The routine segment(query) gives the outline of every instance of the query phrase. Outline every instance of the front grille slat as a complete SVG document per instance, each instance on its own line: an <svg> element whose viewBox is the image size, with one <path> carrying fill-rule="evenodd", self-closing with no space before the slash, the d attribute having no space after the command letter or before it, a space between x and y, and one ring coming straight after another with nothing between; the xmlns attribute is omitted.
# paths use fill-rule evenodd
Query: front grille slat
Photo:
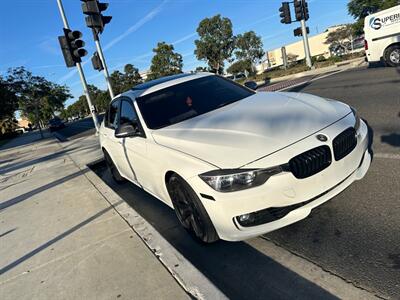
<svg viewBox="0 0 400 300"><path fill-rule="evenodd" d="M289 162L289 166L291 171L295 177L300 179L309 177L321 171L329 166L331 162L331 152L328 146L324 145L316 148L314 148L292 158Z"/></svg>
<svg viewBox="0 0 400 300"><path fill-rule="evenodd" d="M335 160L338 161L342 159L346 156L353 151L357 144L356 132L354 128L350 127L344 131L334 138L333 143L333 149Z"/></svg>

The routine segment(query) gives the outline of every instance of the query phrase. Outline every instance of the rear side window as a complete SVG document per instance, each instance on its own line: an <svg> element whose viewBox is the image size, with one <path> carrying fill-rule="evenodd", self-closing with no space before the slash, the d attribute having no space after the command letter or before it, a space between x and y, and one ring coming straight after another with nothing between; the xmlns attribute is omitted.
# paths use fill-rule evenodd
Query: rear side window
<svg viewBox="0 0 400 300"><path fill-rule="evenodd" d="M118 100L115 101L111 103L107 115L106 113L105 126L114 129L117 127L119 105L120 101Z"/></svg>

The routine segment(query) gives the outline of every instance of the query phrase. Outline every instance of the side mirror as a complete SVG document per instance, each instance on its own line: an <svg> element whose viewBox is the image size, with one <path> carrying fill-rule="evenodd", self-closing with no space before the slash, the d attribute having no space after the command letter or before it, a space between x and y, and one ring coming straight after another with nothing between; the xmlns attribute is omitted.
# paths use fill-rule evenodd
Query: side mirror
<svg viewBox="0 0 400 300"><path fill-rule="evenodd" d="M248 81L243 84L248 88L253 89L251 90L256 90L258 86L256 82L254 81Z"/></svg>
<svg viewBox="0 0 400 300"><path fill-rule="evenodd" d="M122 138L136 136L140 134L140 132L137 124L131 124L127 123L125 124L124 124L115 129L115 137L118 138Z"/></svg>

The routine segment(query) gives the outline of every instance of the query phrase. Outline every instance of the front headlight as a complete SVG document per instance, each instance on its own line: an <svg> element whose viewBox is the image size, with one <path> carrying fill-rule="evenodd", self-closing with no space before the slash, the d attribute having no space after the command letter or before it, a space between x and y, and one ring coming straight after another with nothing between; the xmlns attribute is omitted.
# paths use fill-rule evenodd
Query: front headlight
<svg viewBox="0 0 400 300"><path fill-rule="evenodd" d="M352 112L355 118L355 123L354 127L357 132L360 126L361 119L358 114L356 110L356 108L355 110L352 106L351 108Z"/></svg>
<svg viewBox="0 0 400 300"><path fill-rule="evenodd" d="M270 177L283 171L282 166L277 166L272 168L262 169L235 169L215 170L201 174L200 173L199 177L215 190L221 192L231 192L250 188L258 186L264 184L268 179Z"/></svg>

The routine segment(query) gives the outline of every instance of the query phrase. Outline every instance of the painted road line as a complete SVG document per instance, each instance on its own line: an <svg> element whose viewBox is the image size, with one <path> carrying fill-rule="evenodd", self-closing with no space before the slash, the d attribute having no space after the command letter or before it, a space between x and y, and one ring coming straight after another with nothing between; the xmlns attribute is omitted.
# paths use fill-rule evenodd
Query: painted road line
<svg viewBox="0 0 400 300"><path fill-rule="evenodd" d="M395 159L400 160L400 154L383 153L374 153L374 158L378 158L391 159Z"/></svg>
<svg viewBox="0 0 400 300"><path fill-rule="evenodd" d="M347 70L348 69L345 69L330 73L320 76L316 77L311 79L294 85L277 90L278 91L282 91L300 86L307 83L311 82L328 77L333 75L338 74L342 72Z"/></svg>

